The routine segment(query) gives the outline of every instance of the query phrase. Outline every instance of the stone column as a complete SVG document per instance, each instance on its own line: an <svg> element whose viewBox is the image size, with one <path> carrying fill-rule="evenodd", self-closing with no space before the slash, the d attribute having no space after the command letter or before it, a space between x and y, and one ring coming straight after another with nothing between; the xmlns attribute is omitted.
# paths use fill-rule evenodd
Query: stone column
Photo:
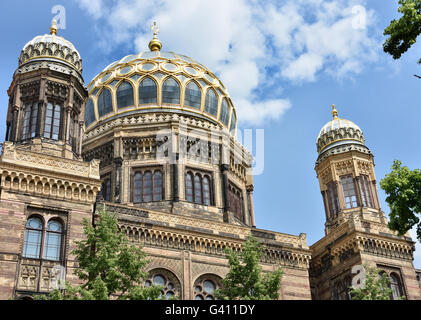
<svg viewBox="0 0 421 320"><path fill-rule="evenodd" d="M72 125L71 120L71 112L72 108L71 105L68 105L66 109L67 113L66 121L66 125L65 140L64 138L65 143L71 144L70 137L70 126Z"/></svg>
<svg viewBox="0 0 421 320"><path fill-rule="evenodd" d="M249 185L246 187L247 193L248 202L250 217L250 223L252 227L256 227L255 219L254 206L253 195L254 187L253 185Z"/></svg>
<svg viewBox="0 0 421 320"><path fill-rule="evenodd" d="M223 164L219 166L222 174L221 188L222 192L223 203L224 213L228 212L229 208L228 191L228 175L229 165L227 164Z"/></svg>
<svg viewBox="0 0 421 320"><path fill-rule="evenodd" d="M18 114L19 108L16 104L13 108L13 117L12 124L11 137L11 141L15 142L17 140L18 136L18 131L17 133L18 127L18 123L17 125L18 119Z"/></svg>
<svg viewBox="0 0 421 320"><path fill-rule="evenodd" d="M116 203L121 203L121 196L120 192L121 188L121 170L122 160L124 160L120 157L114 159L116 172L115 177L116 177L115 182L115 199Z"/></svg>
<svg viewBox="0 0 421 320"><path fill-rule="evenodd" d="M178 202L179 200L179 180L178 176L179 174L178 165L179 157L179 153L176 153L175 156L175 163L171 164L172 170L172 193L173 197L172 197L174 202Z"/></svg>
<svg viewBox="0 0 421 320"><path fill-rule="evenodd" d="M83 129L84 121L80 121L79 124L79 140L78 138L79 142L79 155L81 158L82 154L82 145Z"/></svg>

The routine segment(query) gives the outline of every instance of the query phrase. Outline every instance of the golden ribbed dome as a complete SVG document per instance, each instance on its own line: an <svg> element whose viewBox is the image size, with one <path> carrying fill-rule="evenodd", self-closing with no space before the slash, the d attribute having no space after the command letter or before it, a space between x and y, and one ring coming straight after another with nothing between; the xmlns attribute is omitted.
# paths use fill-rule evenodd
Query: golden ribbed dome
<svg viewBox="0 0 421 320"><path fill-rule="evenodd" d="M151 112L166 112L188 114L211 121L227 128L231 131L235 129L237 124L237 116L228 92L223 84L208 68L189 57L171 52L165 52L158 50L147 51L127 56L109 65L88 84L89 97L85 110L85 124L88 131L95 126L108 120L139 113Z"/></svg>

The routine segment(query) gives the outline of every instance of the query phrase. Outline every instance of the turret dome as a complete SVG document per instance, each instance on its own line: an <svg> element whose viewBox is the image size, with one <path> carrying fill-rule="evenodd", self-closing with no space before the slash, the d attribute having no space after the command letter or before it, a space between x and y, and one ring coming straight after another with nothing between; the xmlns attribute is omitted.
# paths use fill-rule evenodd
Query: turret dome
<svg viewBox="0 0 421 320"><path fill-rule="evenodd" d="M338 113L334 105L332 105L333 111L332 110L333 119L323 126L317 138L317 151L320 155L331 149L339 147L350 144L359 145L365 148L366 150L364 136L362 130L356 124L351 121L345 119L341 119L338 117Z"/></svg>

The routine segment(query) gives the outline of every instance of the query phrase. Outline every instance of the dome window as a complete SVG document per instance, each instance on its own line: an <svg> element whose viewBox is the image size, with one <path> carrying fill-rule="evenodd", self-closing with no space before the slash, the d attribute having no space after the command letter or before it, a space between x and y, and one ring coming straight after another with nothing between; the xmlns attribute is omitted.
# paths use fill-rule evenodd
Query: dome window
<svg viewBox="0 0 421 320"><path fill-rule="evenodd" d="M229 109L228 104L226 99L224 99L221 106L220 121L224 123L226 125L228 125L229 117Z"/></svg>
<svg viewBox="0 0 421 320"><path fill-rule="evenodd" d="M85 119L85 125L88 126L93 122L95 121L94 105L92 99L89 99L87 103L86 102L85 112L85 116L84 121Z"/></svg>
<svg viewBox="0 0 421 320"><path fill-rule="evenodd" d="M218 106L218 98L215 92L211 89L209 89L206 95L205 106L205 111L210 114L216 117L217 116Z"/></svg>
<svg viewBox="0 0 421 320"><path fill-rule="evenodd" d="M150 63L145 63L147 64L143 64L141 67L142 70L145 71L149 71L155 69L156 66L154 64Z"/></svg>
<svg viewBox="0 0 421 320"><path fill-rule="evenodd" d="M162 103L171 104L180 104L180 88L178 83L175 79L171 78L169 78L164 82L162 90Z"/></svg>
<svg viewBox="0 0 421 320"><path fill-rule="evenodd" d="M112 99L111 94L109 90L104 88L99 96L98 101L98 111L99 117L101 117L108 113L112 112L113 110L112 103Z"/></svg>
<svg viewBox="0 0 421 320"><path fill-rule="evenodd" d="M132 67L126 67L122 69L118 72L123 75L124 75L129 73L132 69Z"/></svg>
<svg viewBox="0 0 421 320"><path fill-rule="evenodd" d="M163 68L168 71L175 71L179 68L177 66L173 64L168 63L164 65Z"/></svg>
<svg viewBox="0 0 421 320"><path fill-rule="evenodd" d="M191 75L195 75L194 76L198 74L198 73L194 68L190 67L185 67L185 71Z"/></svg>
<svg viewBox="0 0 421 320"><path fill-rule="evenodd" d="M154 81L150 78L147 78L143 79L139 86L139 104L142 104L157 103L157 89L155 81Z"/></svg>
<svg viewBox="0 0 421 320"><path fill-rule="evenodd" d="M128 82L124 80L119 86L117 90L117 107L119 108L123 108L134 105L134 100L133 89L132 85Z"/></svg>
<svg viewBox="0 0 421 320"><path fill-rule="evenodd" d="M200 109L201 105L201 91L197 84L191 80L186 87L185 92L185 100L184 105L186 106L193 107L199 109Z"/></svg>
<svg viewBox="0 0 421 320"><path fill-rule="evenodd" d="M230 131L231 131L235 130L236 126L237 119L235 114L233 111L231 120Z"/></svg>

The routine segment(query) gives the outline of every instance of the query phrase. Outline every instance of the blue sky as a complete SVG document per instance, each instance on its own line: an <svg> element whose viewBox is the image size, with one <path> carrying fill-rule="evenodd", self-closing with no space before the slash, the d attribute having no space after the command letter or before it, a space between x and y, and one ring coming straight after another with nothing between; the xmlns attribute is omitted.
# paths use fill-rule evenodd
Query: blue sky
<svg viewBox="0 0 421 320"><path fill-rule="evenodd" d="M8 88L17 65L18 55L25 44L37 35L48 33L54 5L63 5L66 10L66 28L58 33L75 44L83 59L85 84L109 64L129 54L147 50L147 44L151 37L149 27L155 18L161 29L159 37L164 45L164 50L188 55L207 66L217 74L230 91L242 128L264 129L265 139L264 172L255 177L255 206L257 227L292 234L306 233L310 245L324 236L324 210L314 166L317 155L315 142L320 128L331 119L331 104L336 104L340 117L348 119L360 126L365 135L367 145L374 154L378 182L389 171L394 159L399 159L412 169L419 168L421 156L419 122L421 112L418 95L421 81L412 75L421 72L417 62L421 55L420 45L416 44L398 62L382 51L383 30L393 18L397 18L397 0L339 0L334 2L323 0L293 0L259 2L255 0L209 1L180 0L176 1L107 0L43 1L0 1L0 30L3 43L0 62L0 104L3 109L0 119L0 136L4 138ZM379 197L385 214L389 213L384 194L379 186ZM421 247L417 244L415 266L421 269Z"/></svg>

